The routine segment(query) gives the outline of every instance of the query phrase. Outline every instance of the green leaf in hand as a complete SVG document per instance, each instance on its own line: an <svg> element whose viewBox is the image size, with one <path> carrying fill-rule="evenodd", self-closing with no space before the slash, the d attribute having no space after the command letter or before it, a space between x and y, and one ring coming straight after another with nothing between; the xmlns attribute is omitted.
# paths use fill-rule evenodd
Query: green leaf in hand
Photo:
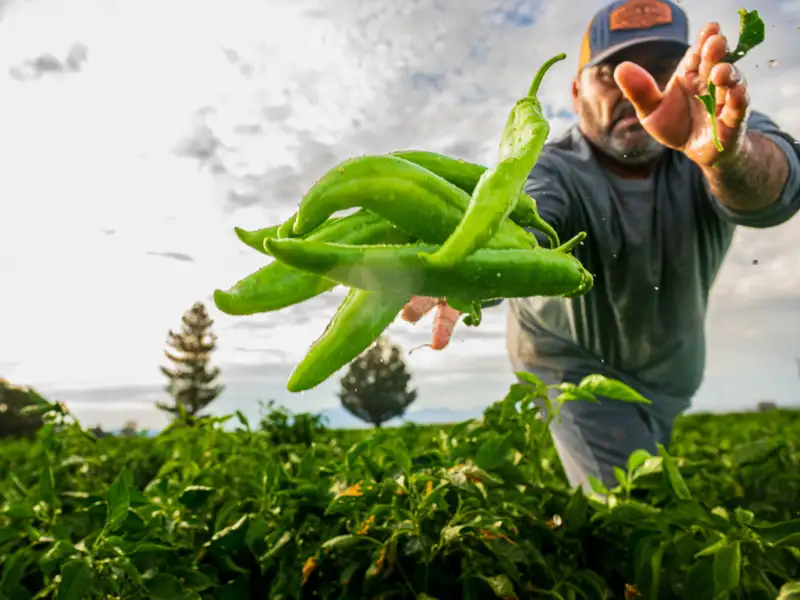
<svg viewBox="0 0 800 600"><path fill-rule="evenodd" d="M759 16L757 11L748 11L745 9L739 9L740 21L740 36L736 48L726 57L725 62L734 63L755 47L763 42L765 38L765 25Z"/></svg>
<svg viewBox="0 0 800 600"><path fill-rule="evenodd" d="M740 21L740 36L735 50L726 56L722 61L733 64L755 47L763 42L765 38L765 24L756 11L748 11L744 9L739 9ZM721 152L724 148L718 136L716 105L716 92L715 85L709 80L706 94L696 96L704 105L710 117L714 142L717 150Z"/></svg>

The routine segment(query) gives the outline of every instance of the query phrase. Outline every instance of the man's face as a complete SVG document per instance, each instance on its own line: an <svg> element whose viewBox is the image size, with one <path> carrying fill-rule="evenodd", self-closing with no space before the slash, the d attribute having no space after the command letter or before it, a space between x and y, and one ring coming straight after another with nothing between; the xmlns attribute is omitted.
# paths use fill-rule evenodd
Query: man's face
<svg viewBox="0 0 800 600"><path fill-rule="evenodd" d="M633 107L624 96L614 80L613 74L616 66L625 61L633 62L648 70L662 90L667 85L682 57L674 52L668 53L653 47L624 50L602 64L584 69L575 80L573 87L574 106L579 118L581 130L598 148L620 163L631 165L644 164L650 162L659 156L664 148L650 136L639 123Z"/></svg>

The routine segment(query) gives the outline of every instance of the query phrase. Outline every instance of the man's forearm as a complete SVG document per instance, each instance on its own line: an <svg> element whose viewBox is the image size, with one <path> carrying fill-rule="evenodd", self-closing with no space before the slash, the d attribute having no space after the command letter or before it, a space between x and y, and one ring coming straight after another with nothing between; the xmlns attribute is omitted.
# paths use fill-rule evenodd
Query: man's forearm
<svg viewBox="0 0 800 600"><path fill-rule="evenodd" d="M769 138L757 132L747 132L736 152L713 166L704 168L703 173L708 181L711 192L721 203L731 209L743 211L756 210L771 205L779 199L789 177L789 163L783 150Z"/></svg>

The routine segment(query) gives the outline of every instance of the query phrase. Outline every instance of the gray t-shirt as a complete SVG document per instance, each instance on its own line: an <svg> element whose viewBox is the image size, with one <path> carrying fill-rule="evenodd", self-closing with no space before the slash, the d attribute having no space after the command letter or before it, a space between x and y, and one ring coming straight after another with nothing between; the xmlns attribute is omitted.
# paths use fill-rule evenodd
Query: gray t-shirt
<svg viewBox="0 0 800 600"><path fill-rule="evenodd" d="M726 208L713 197L698 167L679 152L667 151L655 172L647 180L626 180L615 176L599 166L577 126L547 143L526 184L526 192L536 200L539 213L556 229L563 242L583 230L589 235L574 253L594 276L594 287L588 294L575 298L529 298L509 300L507 348L514 370L530 370L549 382L576 381L587 374L600 373L623 381L656 403L675 411L686 409L703 378L706 347L704 331L709 292L731 243L736 224L763 229L788 221L800 208L800 146L765 115L753 112L747 127L768 134L787 152L792 171L780 201L760 211L743 213Z"/></svg>

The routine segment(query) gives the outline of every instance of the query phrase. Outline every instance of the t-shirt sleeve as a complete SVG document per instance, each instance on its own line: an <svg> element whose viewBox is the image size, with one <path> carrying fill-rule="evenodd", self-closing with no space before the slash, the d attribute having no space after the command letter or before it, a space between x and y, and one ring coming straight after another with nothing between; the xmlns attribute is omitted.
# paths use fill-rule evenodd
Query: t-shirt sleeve
<svg viewBox="0 0 800 600"><path fill-rule="evenodd" d="M776 143L786 155L789 163L789 174L788 179L780 197L776 202L768 206L757 210L747 211L733 209L725 206L713 195L706 179L702 177L704 187L715 213L724 221L738 225L755 228L767 228L782 224L794 216L800 209L800 143L764 114L753 111L748 121L748 130L764 134Z"/></svg>
<svg viewBox="0 0 800 600"><path fill-rule="evenodd" d="M563 184L565 171L567 167L555 153L545 148L528 177L523 190L535 200L537 211L544 221L553 227L557 233L561 241L565 241L565 233L568 229L568 212L569 208L568 195ZM536 236L540 245L546 248L551 244L548 237L537 230L525 228ZM499 305L503 299L499 299L483 303L482 307L487 308Z"/></svg>

